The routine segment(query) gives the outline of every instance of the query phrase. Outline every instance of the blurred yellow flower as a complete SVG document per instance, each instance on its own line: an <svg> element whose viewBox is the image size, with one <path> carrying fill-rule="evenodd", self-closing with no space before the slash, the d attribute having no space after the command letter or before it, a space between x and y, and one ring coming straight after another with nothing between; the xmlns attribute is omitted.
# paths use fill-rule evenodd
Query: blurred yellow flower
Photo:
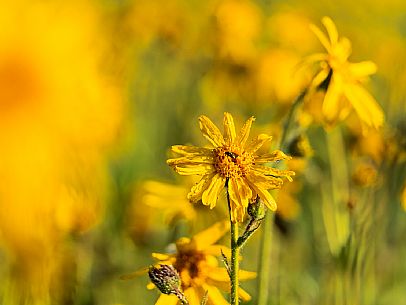
<svg viewBox="0 0 406 305"><path fill-rule="evenodd" d="M334 124L339 120L343 120L349 113L352 107L354 108L363 125L363 128L371 127L378 128L383 125L384 119L384 115L382 109L373 97L361 84L363 79L376 72L376 65L370 61L365 61L358 63L349 63L348 58L351 53L351 43L347 38L343 37L339 38L336 27L332 20L327 17L323 17L322 22L328 32L328 38L317 26L311 25L311 29L318 38L328 53L319 53L309 56L306 60L307 64L316 62L320 63L321 70L316 74L311 84L312 88L321 89L326 89L322 110L325 120L329 124Z"/></svg>
<svg viewBox="0 0 406 305"><path fill-rule="evenodd" d="M99 71L105 48L99 25L97 9L86 1L57 2L16 0L3 3L0 12L0 177L2 182L0 186L0 219L1 241L10 259L8 281L2 300L8 304L63 304L71 291L72 277L76 276L74 268L70 267L63 271L66 266L75 264L71 249L65 243L65 238L70 234L78 234L95 224L101 217L107 188L107 171L104 150L115 139L120 120L121 102L117 88Z"/></svg>
<svg viewBox="0 0 406 305"><path fill-rule="evenodd" d="M246 144L254 117L248 119L237 137L233 119L230 113L224 113L224 138L219 130L208 117L201 115L199 119L200 129L204 136L215 148L213 149L192 146L176 145L172 147L172 152L181 156L166 161L178 173L182 175L199 175L203 176L199 182L193 186L188 196L190 202L195 202L201 199L203 204L214 208L220 192L224 186L228 188L230 199L231 218L233 222L242 222L249 202L258 196L262 199L269 209L275 211L277 207L274 199L267 190L281 188L284 177L291 181L294 171L282 170L264 166L265 163L291 159L281 151L276 150L271 153L260 155L256 154L260 147L273 138L265 134L260 134L247 145Z"/></svg>
<svg viewBox="0 0 406 305"><path fill-rule="evenodd" d="M238 63L242 63L251 60L257 52L255 42L260 32L261 26L261 16L259 8L252 2L248 0L226 0L220 2L219 6L215 14L218 30L218 46L220 57L225 58Z"/></svg>
<svg viewBox="0 0 406 305"><path fill-rule="evenodd" d="M179 274L181 281L181 287L190 305L199 305L206 291L208 292L208 301L207 305L224 305L229 303L224 298L218 288L226 291L230 290L229 276L225 267L220 267L217 258L222 251L226 254L231 251L226 247L215 244L229 229L229 221L217 223L190 238L180 238L176 243L176 252L172 254L153 253L152 256L157 260L157 264L166 265L173 265ZM161 294L155 305L174 305L179 304L178 298L174 295ZM239 276L240 280L246 280L256 278L256 273L242 270L240 270ZM239 296L246 301L250 300L250 295L239 286ZM147 288L153 288L154 286L151 282Z"/></svg>

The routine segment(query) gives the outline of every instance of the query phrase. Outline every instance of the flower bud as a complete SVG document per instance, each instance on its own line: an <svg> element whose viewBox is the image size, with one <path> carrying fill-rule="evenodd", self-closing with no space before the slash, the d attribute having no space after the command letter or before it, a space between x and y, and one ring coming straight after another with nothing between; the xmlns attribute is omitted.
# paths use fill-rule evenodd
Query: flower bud
<svg viewBox="0 0 406 305"><path fill-rule="evenodd" d="M150 266L148 273L150 278L152 282L161 292L161 293L169 295L170 294L177 294L179 291L181 283L180 277L178 273L175 268L171 265L159 265L158 267L154 266Z"/></svg>
<svg viewBox="0 0 406 305"><path fill-rule="evenodd" d="M266 209L265 205L259 197L258 196L254 202L248 205L247 211L249 215L252 219L256 221L260 221L263 219L264 219L266 213Z"/></svg>

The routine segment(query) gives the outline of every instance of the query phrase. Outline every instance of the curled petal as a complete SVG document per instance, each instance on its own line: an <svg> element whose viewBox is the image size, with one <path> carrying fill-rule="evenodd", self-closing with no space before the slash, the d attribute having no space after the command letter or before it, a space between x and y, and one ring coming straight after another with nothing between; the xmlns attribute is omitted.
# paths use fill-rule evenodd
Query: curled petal
<svg viewBox="0 0 406 305"><path fill-rule="evenodd" d="M216 204L217 200L220 190L224 187L225 179L218 174L216 174L212 179L210 184L208 188L203 192L202 197L202 202L204 205L208 205L211 207L209 208L214 208Z"/></svg>
<svg viewBox="0 0 406 305"><path fill-rule="evenodd" d="M252 181L248 179L247 180L250 186L258 195L264 202L265 204L270 210L275 211L276 211L277 207L275 200L272 196L267 190L260 187L254 182L256 181Z"/></svg>
<svg viewBox="0 0 406 305"><path fill-rule="evenodd" d="M236 137L236 134L234 122L233 118L230 113L225 112L224 115L223 126L224 124L224 136L225 142L229 145L233 143Z"/></svg>
<svg viewBox="0 0 406 305"><path fill-rule="evenodd" d="M200 181L192 187L190 192L188 193L187 198L190 202L194 203L201 199L203 193L209 186L211 182L211 181L215 174L213 172L212 174L208 174L202 177Z"/></svg>
<svg viewBox="0 0 406 305"><path fill-rule="evenodd" d="M211 144L216 147L222 146L225 144L224 139L220 131L219 130L209 118L203 115L199 117L199 126L201 131L206 139L208 139Z"/></svg>
<svg viewBox="0 0 406 305"><path fill-rule="evenodd" d="M205 155L209 156L213 154L212 149L200 147L184 145L175 145L171 147L172 152L173 152L180 155L187 156L201 155Z"/></svg>
<svg viewBox="0 0 406 305"><path fill-rule="evenodd" d="M260 148L267 142L272 140L272 136L270 136L266 134L261 134L251 141L251 143L247 146L246 150L251 153L254 153Z"/></svg>
<svg viewBox="0 0 406 305"><path fill-rule="evenodd" d="M280 170L275 168L264 166L255 166L254 169L254 171L256 171L264 175L267 175L275 177L286 177L290 182L293 181L292 177L290 177L295 175L295 173L294 171L284 170Z"/></svg>
<svg viewBox="0 0 406 305"><path fill-rule="evenodd" d="M244 147L247 140L249 136L250 131L252 124L255 120L255 118L254 117L250 117L245 123L235 141L235 144L241 147Z"/></svg>
<svg viewBox="0 0 406 305"><path fill-rule="evenodd" d="M255 157L255 163L258 164L272 162L276 162L282 160L290 160L293 158L291 157L286 155L286 154L279 150L276 150L271 153L261 155L257 157Z"/></svg>
<svg viewBox="0 0 406 305"><path fill-rule="evenodd" d="M215 172L215 169L213 165L209 164L197 164L193 165L178 165L174 166L174 169L178 174L183 175L204 175L209 174Z"/></svg>
<svg viewBox="0 0 406 305"><path fill-rule="evenodd" d="M186 165L205 164L212 164L214 163L214 159L212 155L211 156L203 155L193 155L195 156L182 157L178 158L170 159L167 160L167 164L171 166L182 165Z"/></svg>
<svg viewBox="0 0 406 305"><path fill-rule="evenodd" d="M252 171L247 178L247 179L251 181L255 181L255 183L257 186L267 190L272 189L279 189L281 188L283 184L283 180L281 178L270 176L266 176L260 172Z"/></svg>

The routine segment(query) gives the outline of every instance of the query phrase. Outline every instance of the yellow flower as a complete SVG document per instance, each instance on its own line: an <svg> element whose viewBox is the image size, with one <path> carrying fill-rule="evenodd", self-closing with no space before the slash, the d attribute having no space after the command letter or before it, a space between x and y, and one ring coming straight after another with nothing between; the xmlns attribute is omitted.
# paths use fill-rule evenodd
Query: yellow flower
<svg viewBox="0 0 406 305"><path fill-rule="evenodd" d="M325 119L328 124L334 124L339 120L343 120L348 114L353 107L362 122L363 128L368 127L380 128L384 121L384 115L380 106L373 97L361 84L362 80L368 76L376 72L376 65L371 61L365 61L357 63L349 63L348 58L351 53L351 43L347 38L343 37L339 38L336 27L332 20L326 16L321 20L327 31L328 37L316 26L311 25L311 29L315 34L326 49L327 53L320 53L310 56L306 62L320 62L321 69L314 78L312 82L312 88L327 88L322 107L322 111Z"/></svg>
<svg viewBox="0 0 406 305"><path fill-rule="evenodd" d="M199 305L206 291L208 291L208 301L207 305L222 305L229 304L224 298L218 288L228 292L230 288L229 277L227 271L224 267L219 267L217 257L221 252L228 253L231 251L226 247L215 244L229 229L229 222L220 222L197 234L191 239L183 237L176 242L176 252L172 254L168 254L154 253L152 256L157 260L157 264L162 265L173 265L179 274L181 281L181 287L190 305ZM175 305L180 303L175 295L161 294L155 305ZM239 276L240 280L248 280L256 277L256 273L240 270ZM239 294L242 299L248 301L251 297L241 288L239 288ZM147 288L152 288L155 286L151 283Z"/></svg>
<svg viewBox="0 0 406 305"><path fill-rule="evenodd" d="M196 202L201 199L203 204L215 208L219 192L226 186L230 197L230 214L233 222L242 222L248 205L258 195L265 203L269 209L275 211L277 207L274 199L267 190L281 188L283 182L282 177L286 177L291 182L294 171L281 170L264 166L265 163L291 159L281 151L276 150L271 153L261 155L257 154L258 149L266 143L270 141L272 137L265 134L260 134L247 145L246 144L254 117L248 119L237 136L233 119L230 113L224 113L224 138L219 130L208 117L201 115L199 119L199 126L204 136L214 147L213 149L193 146L176 145L172 147L172 151L181 156L170 160L166 161L178 173L182 175L202 175L201 180L193 186L187 197L192 202Z"/></svg>

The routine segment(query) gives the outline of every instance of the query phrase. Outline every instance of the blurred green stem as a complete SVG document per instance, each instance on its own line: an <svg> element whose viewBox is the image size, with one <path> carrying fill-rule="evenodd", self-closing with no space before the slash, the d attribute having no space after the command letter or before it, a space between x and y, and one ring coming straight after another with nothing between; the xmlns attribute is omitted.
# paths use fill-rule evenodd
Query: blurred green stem
<svg viewBox="0 0 406 305"><path fill-rule="evenodd" d="M272 247L271 247L273 231L272 225L274 220L274 214L267 213L265 217L262 232L262 238L261 245L259 266L258 289L259 294L258 299L258 305L266 305L270 304L268 300L269 298L269 283L271 259L271 253ZM280 150L285 150L288 143L287 142L289 131L291 131L295 116L296 111L298 107L303 101L307 93L307 88L299 94L293 103L287 115L283 128L280 140L279 147Z"/></svg>

